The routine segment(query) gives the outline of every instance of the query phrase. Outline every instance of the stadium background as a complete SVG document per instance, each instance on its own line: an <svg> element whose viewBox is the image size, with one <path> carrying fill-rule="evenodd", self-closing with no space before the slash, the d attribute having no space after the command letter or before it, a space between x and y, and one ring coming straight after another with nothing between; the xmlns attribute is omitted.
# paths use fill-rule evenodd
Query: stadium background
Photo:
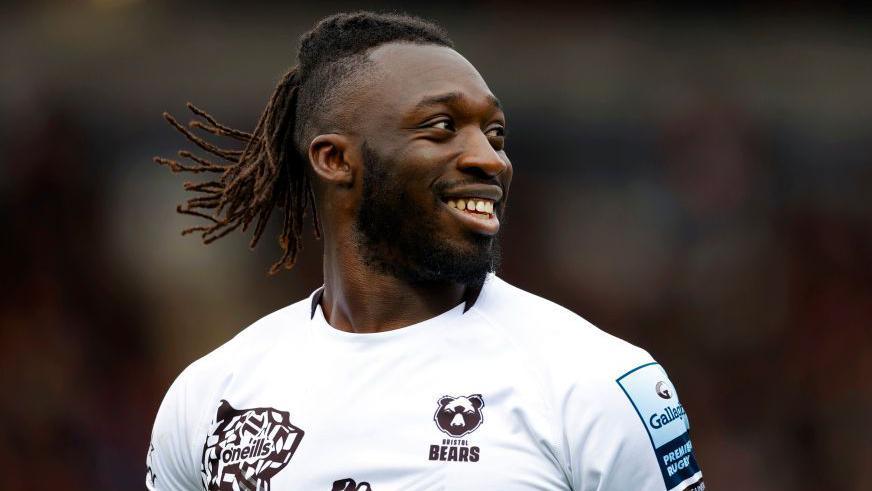
<svg viewBox="0 0 872 491"><path fill-rule="evenodd" d="M805 3L799 10L780 4L713 12L595 6L577 7L509 2L443 3L401 9L440 20L506 105L509 124L508 150L516 170L504 243L504 278L573 309L609 332L648 348L670 372L690 413L693 439L711 490L872 490L872 333L872 198L872 24L863 13ZM187 119L183 104L189 99L236 127L252 127L278 77L293 61L297 37L323 15L360 6L341 3L154 2L107 0L86 2L25 2L0 5L0 208L2 287L0 298L0 472L3 490L141 490L151 422L163 394L176 373L259 317L304 296L320 283L319 244L310 239L295 271L271 278L263 274L278 252L272 231L254 254L238 234L207 247L177 232L192 221L174 214L183 179L150 162L153 155L169 155L187 143L159 117L164 109Z"/></svg>

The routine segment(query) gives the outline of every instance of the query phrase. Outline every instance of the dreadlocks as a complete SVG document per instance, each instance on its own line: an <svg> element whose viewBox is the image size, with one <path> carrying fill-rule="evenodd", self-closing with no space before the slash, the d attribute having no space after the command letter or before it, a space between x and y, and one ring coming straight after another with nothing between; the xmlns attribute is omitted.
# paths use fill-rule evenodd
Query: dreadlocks
<svg viewBox="0 0 872 491"><path fill-rule="evenodd" d="M320 237L320 228L308 171L307 145L323 129L332 124L340 124L344 95L354 87L354 81L368 62L366 51L382 44L401 41L453 47L453 43L439 26L419 18L404 15L359 12L351 14L341 13L322 19L313 29L302 36L298 53L299 64L288 71L277 85L253 131L249 133L223 125L208 113L188 102L187 107L201 119L191 121L186 127L165 111L164 118L190 141L220 161L209 160L185 150L178 151L179 158L191 160L192 164L155 156L154 161L167 167L173 172L218 173L218 179L198 183L184 182L185 189L199 194L176 208L179 213L201 217L210 223L184 229L182 235L200 231L204 243L208 244L241 227L243 233L254 224L250 248L255 247L263 233L274 208L282 208L283 224L278 240L283 255L269 268L270 275L292 267L301 248L303 217L311 207L315 237ZM236 150L219 147L195 134L194 129L243 142L242 150Z"/></svg>

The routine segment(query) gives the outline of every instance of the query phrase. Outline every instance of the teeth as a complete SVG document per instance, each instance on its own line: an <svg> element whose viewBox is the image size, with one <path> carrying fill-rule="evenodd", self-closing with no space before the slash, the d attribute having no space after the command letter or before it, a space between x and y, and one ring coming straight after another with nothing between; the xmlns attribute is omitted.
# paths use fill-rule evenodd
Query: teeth
<svg viewBox="0 0 872 491"><path fill-rule="evenodd" d="M447 202L447 206L460 210L464 210L472 212L492 214L494 213L494 202L490 200L473 198L469 199L461 199L456 200L452 199Z"/></svg>

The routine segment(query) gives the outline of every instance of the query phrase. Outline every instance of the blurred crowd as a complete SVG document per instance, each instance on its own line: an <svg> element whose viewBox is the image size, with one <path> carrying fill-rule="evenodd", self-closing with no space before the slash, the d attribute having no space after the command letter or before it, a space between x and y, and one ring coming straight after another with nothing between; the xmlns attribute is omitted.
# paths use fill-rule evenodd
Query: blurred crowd
<svg viewBox="0 0 872 491"><path fill-rule="evenodd" d="M712 489L818 491L872 489L872 263L872 68L872 24L835 11L717 17L689 14L546 9L493 13L494 3L458 9L413 11L441 21L507 107L509 133L506 147L516 170L503 240L503 278L565 305L607 331L648 349L669 371L689 412L696 455ZM10 75L0 80L0 246L0 379L5 395L0 410L0 488L14 490L141 490L151 423L164 392L181 369L263 315L303 297L320 284L320 243L310 238L294 271L270 278L264 272L278 253L270 231L253 254L239 235L206 247L177 233L192 221L174 214L182 179L151 163L151 155L170 155L186 143L159 118L165 108L181 114L188 98L239 127L253 124L277 78L291 63L297 37L318 18L344 6L270 4L245 10L231 2L195 2L184 7L123 1L7 7L0 37L0 60Z"/></svg>

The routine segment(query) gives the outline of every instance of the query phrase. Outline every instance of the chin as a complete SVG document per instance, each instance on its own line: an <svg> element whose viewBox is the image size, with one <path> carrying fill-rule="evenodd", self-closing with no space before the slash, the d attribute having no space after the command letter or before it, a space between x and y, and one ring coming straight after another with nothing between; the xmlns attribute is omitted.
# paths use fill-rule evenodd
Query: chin
<svg viewBox="0 0 872 491"><path fill-rule="evenodd" d="M420 280L425 281L438 281L451 282L469 285L480 285L484 280L487 274L496 270L500 262L500 253L497 241L493 237L477 235L469 235L461 241L462 245L454 245L446 241L437 241L442 245L435 247L428 247L422 254L418 254L414 265L409 263L409 272Z"/></svg>
<svg viewBox="0 0 872 491"><path fill-rule="evenodd" d="M431 235L428 240L412 242L405 241L370 243L364 249L366 263L381 272L398 278L411 284L434 283L457 283L469 286L481 285L489 272L495 271L499 265L500 257L498 242L492 237L473 235L452 241Z"/></svg>

